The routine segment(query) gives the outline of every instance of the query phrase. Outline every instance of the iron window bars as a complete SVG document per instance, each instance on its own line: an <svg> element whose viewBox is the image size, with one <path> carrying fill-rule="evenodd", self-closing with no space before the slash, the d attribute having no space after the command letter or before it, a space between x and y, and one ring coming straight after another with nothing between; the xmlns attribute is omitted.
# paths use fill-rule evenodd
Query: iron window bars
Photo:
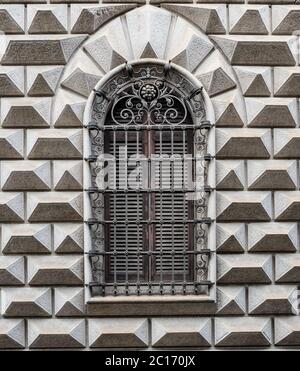
<svg viewBox="0 0 300 371"><path fill-rule="evenodd" d="M92 295L191 295L206 293L211 283L208 279L208 265L211 252L207 247L207 236L211 219L207 217L207 201L211 188L206 185L207 169L211 157L207 153L207 141L210 123L205 120L205 112L201 89L196 89L191 81L170 64L163 65L152 63L127 65L103 84L100 90L95 91L91 121L88 128L90 134L92 154L88 159L92 176L92 186L87 190L90 196L93 218L87 221L92 234L92 249L89 253L91 263L93 280L90 284ZM128 179L133 171L133 175L134 187L129 187ZM194 179L192 183L183 181L190 176ZM134 157L133 165L126 159L130 156ZM164 166L168 166L169 171L165 177ZM110 171L117 175L110 180ZM109 153L112 157L105 158L104 153ZM187 161L192 166L186 167Z"/></svg>

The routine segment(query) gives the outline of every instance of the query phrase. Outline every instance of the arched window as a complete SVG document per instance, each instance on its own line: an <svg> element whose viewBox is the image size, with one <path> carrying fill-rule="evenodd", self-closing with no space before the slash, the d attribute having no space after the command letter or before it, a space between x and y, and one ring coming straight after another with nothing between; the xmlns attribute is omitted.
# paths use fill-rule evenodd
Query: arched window
<svg viewBox="0 0 300 371"><path fill-rule="evenodd" d="M105 78L95 92L89 128L92 153L89 159L92 175L92 186L89 190L93 217L88 221L92 236L92 249L90 255L93 279L90 284L93 295L197 295L206 293L210 284L207 274L210 251L207 245L207 231L211 222L207 214L207 199L211 189L206 183L208 164L211 156L207 152L207 140L210 123L206 121L205 108L201 90L184 71L169 63L148 60L119 67L113 74Z"/></svg>

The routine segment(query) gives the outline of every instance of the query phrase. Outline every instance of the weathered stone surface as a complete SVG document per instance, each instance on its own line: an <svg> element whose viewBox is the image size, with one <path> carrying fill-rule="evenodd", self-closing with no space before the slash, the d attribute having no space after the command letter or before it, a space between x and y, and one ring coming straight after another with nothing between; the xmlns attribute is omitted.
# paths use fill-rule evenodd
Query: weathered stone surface
<svg viewBox="0 0 300 371"><path fill-rule="evenodd" d="M0 349L21 349L25 348L25 326L23 320L6 320L2 319L0 322Z"/></svg>
<svg viewBox="0 0 300 371"><path fill-rule="evenodd" d="M297 175L297 162L292 160L288 161L280 160L253 160L248 162L248 184L249 190L277 190L281 189L294 190L297 186L298 182Z"/></svg>
<svg viewBox="0 0 300 371"><path fill-rule="evenodd" d="M242 102L240 94L237 90L233 90L212 99L213 104L215 113L215 121L216 119L215 125L219 127L242 127L246 121L246 116L244 110L244 103Z"/></svg>
<svg viewBox="0 0 300 371"><path fill-rule="evenodd" d="M300 284L300 258L299 254L283 254L276 256L275 271L275 277L276 283L295 283ZM296 295L295 302L298 298Z"/></svg>
<svg viewBox="0 0 300 371"><path fill-rule="evenodd" d="M299 129L274 129L274 157L277 158L289 159L290 158L300 158L300 134Z"/></svg>
<svg viewBox="0 0 300 371"><path fill-rule="evenodd" d="M50 129L48 130L28 130L28 135L27 148L28 158L33 159L82 159L82 130L63 129Z"/></svg>
<svg viewBox="0 0 300 371"><path fill-rule="evenodd" d="M203 318L158 318L152 320L152 343L154 347L207 347L211 345L211 319Z"/></svg>
<svg viewBox="0 0 300 371"><path fill-rule="evenodd" d="M24 34L25 27L24 20L24 6L22 5L1 5L0 10L0 17L1 31L6 34Z"/></svg>
<svg viewBox="0 0 300 371"><path fill-rule="evenodd" d="M235 82L231 79L221 67L217 68L217 69L207 73L197 76L198 78L201 82L209 95L211 97L227 92L227 91L235 88L236 86Z"/></svg>
<svg viewBox="0 0 300 371"><path fill-rule="evenodd" d="M78 222L83 220L83 197L81 193L53 192L48 192L38 193L32 192L27 195L28 220L31 222Z"/></svg>
<svg viewBox="0 0 300 371"><path fill-rule="evenodd" d="M216 227L217 239L217 249L218 253L242 253L245 251L246 243L246 232L244 224L231 223L226 224L218 223Z"/></svg>
<svg viewBox="0 0 300 371"><path fill-rule="evenodd" d="M23 130L4 129L0 129L0 159L22 159L24 155L24 150L23 146L24 140L24 135Z"/></svg>
<svg viewBox="0 0 300 371"><path fill-rule="evenodd" d="M148 343L148 324L147 319L129 318L118 318L112 319L105 318L101 319L91 319L88 321L89 329L89 346L92 348L134 348L147 347Z"/></svg>
<svg viewBox="0 0 300 371"><path fill-rule="evenodd" d="M216 188L219 190L243 190L245 185L245 166L244 161L235 161L228 160L224 161L216 161L216 176L217 184Z"/></svg>
<svg viewBox="0 0 300 371"><path fill-rule="evenodd" d="M271 131L264 129L217 129L216 134L217 158L223 159L246 158L269 158L271 150Z"/></svg>
<svg viewBox="0 0 300 371"><path fill-rule="evenodd" d="M53 175L54 187L56 191L75 191L82 190L83 186L83 166L82 161L53 161Z"/></svg>
<svg viewBox="0 0 300 371"><path fill-rule="evenodd" d="M24 67L8 67L2 66L0 73L0 97L20 97L24 96Z"/></svg>
<svg viewBox="0 0 300 371"><path fill-rule="evenodd" d="M292 314L296 314L294 304L297 298L297 293L298 291L296 286L290 286L269 285L265 286L253 286L249 288L249 314L254 315L271 315Z"/></svg>
<svg viewBox="0 0 300 371"><path fill-rule="evenodd" d="M216 346L221 347L267 347L271 345L272 339L272 326L271 319L265 318L251 318L240 317L236 318L228 318L224 319L216 318L216 328L215 332L216 340Z"/></svg>
<svg viewBox="0 0 300 371"><path fill-rule="evenodd" d="M225 26L226 28L226 6L221 4L215 5L201 5L163 4L162 7L168 10L186 18L200 28L204 32L208 34L226 34Z"/></svg>
<svg viewBox="0 0 300 371"><path fill-rule="evenodd" d="M55 291L55 315L59 317L64 317L83 316L85 311L84 296L84 290L80 288L56 288Z"/></svg>
<svg viewBox="0 0 300 371"><path fill-rule="evenodd" d="M271 218L272 211L271 192L238 192L231 191L227 192L217 192L217 220L222 222L235 221L269 221Z"/></svg>
<svg viewBox="0 0 300 371"><path fill-rule="evenodd" d="M5 286L21 286L25 284L25 278L24 257L14 257L0 256L0 285Z"/></svg>
<svg viewBox="0 0 300 371"><path fill-rule="evenodd" d="M66 64L72 56L74 52L85 39L85 36L80 36L65 38L58 36L46 39L31 36L26 39L25 36L22 38L14 39L9 41L8 45L2 60L2 65L55 65Z"/></svg>
<svg viewBox="0 0 300 371"><path fill-rule="evenodd" d="M267 67L235 67L234 70L236 71L244 96L249 97L267 97L271 96L272 84L272 73L271 68Z"/></svg>
<svg viewBox="0 0 300 371"><path fill-rule="evenodd" d="M52 307L51 290L44 288L6 288L2 290L1 314L6 317L47 317L51 316L52 312Z"/></svg>
<svg viewBox="0 0 300 371"><path fill-rule="evenodd" d="M18 225L11 224L7 225L2 225L2 252L5 254L32 254L30 253L38 254L42 253L43 254L51 252L51 225L39 224L35 225L29 224L20 224Z"/></svg>
<svg viewBox="0 0 300 371"><path fill-rule="evenodd" d="M247 284L255 283L259 284L271 282L273 270L272 265L272 255L238 255L226 255L218 256L217 262L218 264L217 275L219 284Z"/></svg>
<svg viewBox="0 0 300 371"><path fill-rule="evenodd" d="M253 223L248 225L248 246L249 252L295 252L298 246L298 231L297 224L293 223Z"/></svg>
<svg viewBox="0 0 300 371"><path fill-rule="evenodd" d="M300 322L299 317L285 316L284 317L276 318L275 321L275 344L278 346L300 346Z"/></svg>
<svg viewBox="0 0 300 371"><path fill-rule="evenodd" d="M230 287L217 287L217 300L218 306L217 315L241 315L245 314L246 310L246 292L245 288L236 286Z"/></svg>
<svg viewBox="0 0 300 371"><path fill-rule="evenodd" d="M65 285L69 286L80 285L83 283L83 262L82 257L74 256L52 256L42 257L28 257L28 280L30 285L37 285L41 286L46 285Z"/></svg>
<svg viewBox="0 0 300 371"><path fill-rule="evenodd" d="M283 192L277 191L279 192L275 192L275 220L282 221L298 221L300 217L300 192L298 191Z"/></svg>
<svg viewBox="0 0 300 371"><path fill-rule="evenodd" d="M293 6L273 6L272 10L272 14L273 34L276 35L288 35L292 34L296 31L299 31L300 17L300 10L298 4Z"/></svg>
<svg viewBox="0 0 300 371"><path fill-rule="evenodd" d="M137 6L134 4L121 4L119 5L104 5L94 6L72 5L71 13L72 21L72 33L80 34L81 33L88 34L92 34L98 30L102 25L116 17L131 10Z"/></svg>
<svg viewBox="0 0 300 371"><path fill-rule="evenodd" d="M231 64L236 65L268 66L295 66L296 62L295 51L294 45L296 41L296 37L277 37L257 36L254 40L253 36L233 36L229 37L225 36L214 36L213 39L223 51Z"/></svg>
<svg viewBox="0 0 300 371"><path fill-rule="evenodd" d="M51 67L37 66L35 67L27 67L27 77L28 95L33 97L40 96L53 96L55 93L61 75L64 67Z"/></svg>
<svg viewBox="0 0 300 371"><path fill-rule="evenodd" d="M32 349L70 348L85 348L85 321L81 319L80 320L64 319L63 320L57 319L50 319L44 320L28 320L28 335L29 347Z"/></svg>
<svg viewBox="0 0 300 371"><path fill-rule="evenodd" d="M68 89L85 97L88 97L93 89L96 85L100 79L100 76L95 75L87 73L78 68L77 68L72 74L63 81L61 85L65 88Z"/></svg>
<svg viewBox="0 0 300 371"><path fill-rule="evenodd" d="M252 5L239 6L229 5L230 29L230 34L256 34L267 35L269 32L270 17L269 12L269 6L250 6Z"/></svg>
<svg viewBox="0 0 300 371"><path fill-rule="evenodd" d="M67 19L67 5L55 5L39 6L35 5L33 6L28 6L27 11L28 33L31 34L63 34L68 33L67 28L68 28Z"/></svg>
<svg viewBox="0 0 300 371"><path fill-rule="evenodd" d="M1 192L0 195L0 222L5 223L11 223L13 222L18 223L23 222L24 218L24 195L21 193L5 193Z"/></svg>
<svg viewBox="0 0 300 371"><path fill-rule="evenodd" d="M73 224L64 223L62 224L54 224L54 248L56 253L82 253L84 246L84 233L82 224Z"/></svg>
<svg viewBox="0 0 300 371"><path fill-rule="evenodd" d="M300 67L281 68L279 67L274 69L274 95L277 97L300 97Z"/></svg>

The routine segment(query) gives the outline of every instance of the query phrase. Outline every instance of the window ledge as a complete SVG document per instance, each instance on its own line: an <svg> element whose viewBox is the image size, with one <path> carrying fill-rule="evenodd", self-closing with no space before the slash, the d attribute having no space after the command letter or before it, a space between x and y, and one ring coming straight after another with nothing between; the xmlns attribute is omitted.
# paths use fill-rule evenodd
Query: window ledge
<svg viewBox="0 0 300 371"><path fill-rule="evenodd" d="M210 296L204 295L194 296L188 295L190 296L182 295L154 295L152 296L126 296L128 297L122 296L117 297L109 296L105 297L97 296L89 299L87 304L104 303L149 303L182 302L186 303L191 302L215 302Z"/></svg>

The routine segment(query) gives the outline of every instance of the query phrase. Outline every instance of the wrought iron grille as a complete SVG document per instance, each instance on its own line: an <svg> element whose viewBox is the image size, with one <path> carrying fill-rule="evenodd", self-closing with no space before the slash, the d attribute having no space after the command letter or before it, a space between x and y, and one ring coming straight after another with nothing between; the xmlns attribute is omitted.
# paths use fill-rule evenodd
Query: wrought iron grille
<svg viewBox="0 0 300 371"><path fill-rule="evenodd" d="M119 73L108 80L95 93L91 123L88 125L91 141L92 154L88 159L92 176L92 185L88 190L94 217L88 221L92 237L92 249L89 253L91 263L93 280L90 284L93 295L189 295L206 294L211 283L208 279L208 265L211 252L207 245L208 230L212 221L207 214L207 201L211 188L206 184L208 164L212 157L207 153L207 138L211 124L205 120L205 112L201 89L195 89L193 83L170 64L162 65L154 63L126 65Z"/></svg>

